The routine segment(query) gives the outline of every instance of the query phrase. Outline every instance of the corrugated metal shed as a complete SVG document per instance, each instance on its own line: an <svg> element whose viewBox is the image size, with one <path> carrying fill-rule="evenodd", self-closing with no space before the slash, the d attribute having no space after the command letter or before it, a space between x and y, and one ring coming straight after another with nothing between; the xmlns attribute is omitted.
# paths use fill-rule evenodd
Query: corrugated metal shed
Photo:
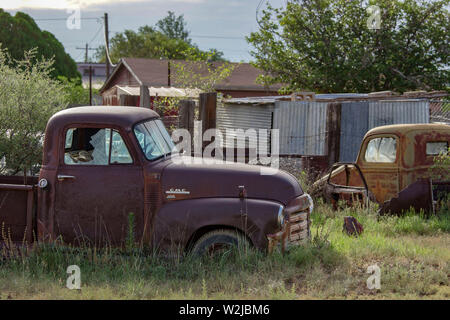
<svg viewBox="0 0 450 320"><path fill-rule="evenodd" d="M327 108L327 103L321 102L291 101L276 101L275 106L273 128L280 130L280 155L325 155L326 120Z"/></svg>
<svg viewBox="0 0 450 320"><path fill-rule="evenodd" d="M250 128L279 129L280 137L280 147L279 151L281 155L326 155L327 115L328 104L338 97L362 97L366 95L337 94L333 95L323 95L323 98L329 98L329 101L281 101L273 97L228 99L225 103L225 107L221 106L217 107L217 126L224 134L226 128L235 129L246 129ZM355 161L362 140L367 131L375 127L389 124L402 123L429 123L429 100L409 99L387 99L383 100L348 101L341 102L341 112L340 161Z"/></svg>
<svg viewBox="0 0 450 320"><path fill-rule="evenodd" d="M340 141L339 160L343 162L351 162L355 161L362 139L368 130L369 110L369 102L353 102L349 103L341 103L341 130Z"/></svg>
<svg viewBox="0 0 450 320"><path fill-rule="evenodd" d="M340 155L340 161L346 162L355 161L363 138L367 131L375 127L386 125L395 124L422 123L429 123L429 102L426 100L412 100L403 100L359 102L342 103L341 120Z"/></svg>
<svg viewBox="0 0 450 320"><path fill-rule="evenodd" d="M217 127L222 133L225 140L226 129L272 129L272 117L273 107L269 106L259 106L227 104L226 106L218 105L217 109L216 122ZM270 143L270 136L268 135L265 142L269 147ZM233 145L224 140L224 144L228 147L235 147ZM232 138L236 138L235 133L229 137Z"/></svg>
<svg viewBox="0 0 450 320"><path fill-rule="evenodd" d="M379 126L385 125L396 124L423 123L429 123L429 101L425 100L412 100L403 100L379 101L369 102L369 129Z"/></svg>

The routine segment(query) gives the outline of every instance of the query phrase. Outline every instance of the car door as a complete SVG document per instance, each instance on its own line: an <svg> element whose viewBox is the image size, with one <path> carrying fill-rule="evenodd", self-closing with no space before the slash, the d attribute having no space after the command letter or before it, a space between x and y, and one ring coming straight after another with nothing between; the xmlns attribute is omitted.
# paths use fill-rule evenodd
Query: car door
<svg viewBox="0 0 450 320"><path fill-rule="evenodd" d="M395 135L388 135L376 135L368 137L365 141L362 149L359 164L364 175L370 191L374 194L377 202L381 203L394 197L399 191L399 167L398 163L399 153L399 138Z"/></svg>
<svg viewBox="0 0 450 320"><path fill-rule="evenodd" d="M79 245L86 242L97 245L119 245L123 243L131 223L135 227L133 236L138 237L142 233L143 199L144 190L142 169L133 157L124 135L117 129L105 127L88 127L78 126L65 129L65 144L60 153L60 160L57 174L55 208L55 229L62 238L64 242Z"/></svg>

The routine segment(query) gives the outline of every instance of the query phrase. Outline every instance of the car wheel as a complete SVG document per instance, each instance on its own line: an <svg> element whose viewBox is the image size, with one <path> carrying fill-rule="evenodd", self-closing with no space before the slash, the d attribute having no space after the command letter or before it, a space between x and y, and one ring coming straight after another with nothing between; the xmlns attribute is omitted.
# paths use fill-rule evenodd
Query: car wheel
<svg viewBox="0 0 450 320"><path fill-rule="evenodd" d="M249 241L244 237L234 230L221 229L209 232L205 234L197 240L192 248L192 253L198 255L207 255L212 256L223 253L230 250L234 247L241 247L249 245Z"/></svg>

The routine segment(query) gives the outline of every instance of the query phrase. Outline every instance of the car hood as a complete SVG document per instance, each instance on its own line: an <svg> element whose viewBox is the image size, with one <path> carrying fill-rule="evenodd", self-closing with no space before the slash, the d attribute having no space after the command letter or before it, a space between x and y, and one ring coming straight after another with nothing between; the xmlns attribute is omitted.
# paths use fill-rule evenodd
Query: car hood
<svg viewBox="0 0 450 320"><path fill-rule="evenodd" d="M267 173L266 168L261 166L225 162L217 164L205 164L205 160L201 158L185 157L178 157L167 161L171 162L162 170L161 179L163 198L167 201L200 198L223 197L239 197L239 187L244 185L248 198L271 200L277 201L285 205L293 198L303 194L303 192L296 178L288 173L281 170L276 170L274 174L267 175L261 173Z"/></svg>

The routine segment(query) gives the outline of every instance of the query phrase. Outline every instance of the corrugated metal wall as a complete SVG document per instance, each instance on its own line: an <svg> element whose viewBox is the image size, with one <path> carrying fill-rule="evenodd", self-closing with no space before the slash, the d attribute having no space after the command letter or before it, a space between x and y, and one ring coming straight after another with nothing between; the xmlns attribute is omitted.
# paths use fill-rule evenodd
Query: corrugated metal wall
<svg viewBox="0 0 450 320"><path fill-rule="evenodd" d="M341 130L340 141L339 160L343 162L351 162L355 161L362 139L368 130L369 112L369 102L353 102L349 103L341 103Z"/></svg>
<svg viewBox="0 0 450 320"><path fill-rule="evenodd" d="M364 135L372 128L385 125L396 124L421 123L429 123L429 102L426 100L408 100L398 101L382 101L360 102L342 103L341 122L340 155L340 161L347 162L355 161Z"/></svg>
<svg viewBox="0 0 450 320"><path fill-rule="evenodd" d="M403 101L377 101L369 103L369 129L379 126L393 124L423 123L429 123L429 100L405 100Z"/></svg>
<svg viewBox="0 0 450 320"><path fill-rule="evenodd" d="M260 129L279 129L280 137L280 155L326 155L326 140L327 102L287 101L276 101L275 105L269 104L258 106L246 104L229 104L225 106L217 106L217 127L225 134L225 129L247 129L251 128ZM340 161L355 161L363 138L367 131L374 127L391 124L414 123L429 123L429 102L425 100L405 100L403 101L379 101L347 102L342 103L341 120L340 155ZM266 145L270 145L268 140Z"/></svg>
<svg viewBox="0 0 450 320"><path fill-rule="evenodd" d="M327 107L327 103L323 102L289 101L276 101L273 120L273 129L280 129L280 155L325 155L326 121Z"/></svg>
<svg viewBox="0 0 450 320"><path fill-rule="evenodd" d="M256 129L272 129L272 119L273 105L254 106L242 104L229 104L225 106L218 105L217 109L216 120L217 127L222 133L225 138L226 129L244 129L244 130L253 128ZM269 147L270 136L268 136L266 142ZM231 147L225 140L224 144Z"/></svg>

